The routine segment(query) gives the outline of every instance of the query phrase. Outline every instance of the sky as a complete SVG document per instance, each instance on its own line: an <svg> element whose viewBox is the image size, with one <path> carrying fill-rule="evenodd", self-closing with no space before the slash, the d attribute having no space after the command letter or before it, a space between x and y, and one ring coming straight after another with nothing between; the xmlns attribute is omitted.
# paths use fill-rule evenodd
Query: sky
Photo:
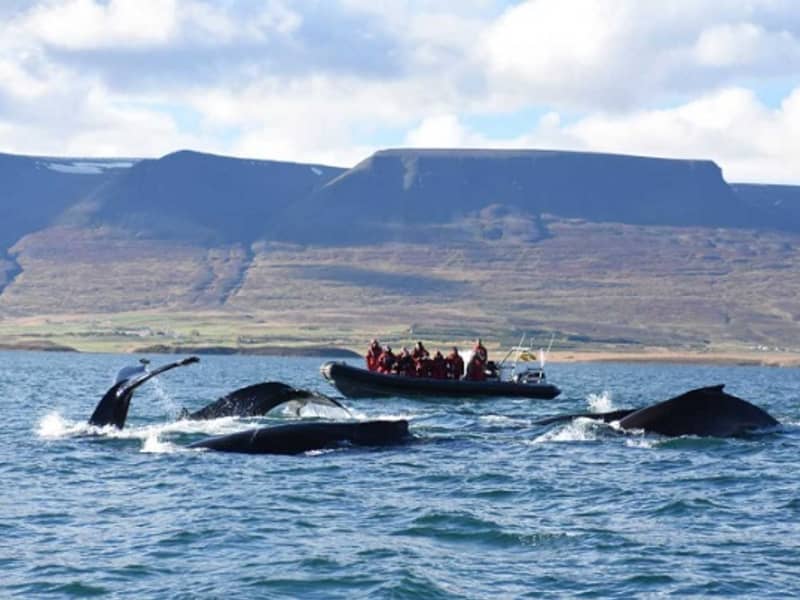
<svg viewBox="0 0 800 600"><path fill-rule="evenodd" d="M800 1L791 0L260 0L5 0L0 3L0 152L54 156L157 157L182 148L245 157L353 166L378 149L401 147L462 147L559 149L715 160L729 182L800 183Z"/></svg>

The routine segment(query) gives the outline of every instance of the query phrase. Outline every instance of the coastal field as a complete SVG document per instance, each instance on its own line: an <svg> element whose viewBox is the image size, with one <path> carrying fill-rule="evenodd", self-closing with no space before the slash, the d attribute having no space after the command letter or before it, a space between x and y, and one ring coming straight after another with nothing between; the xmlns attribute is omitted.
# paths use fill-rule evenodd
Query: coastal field
<svg viewBox="0 0 800 600"><path fill-rule="evenodd" d="M231 352L301 351L308 348L343 348L361 351L373 336L398 347L421 339L432 346L463 345L480 336L498 353L516 344L524 333L534 346L547 346L553 338L554 360L594 360L611 358L775 364L793 364L800 352L800 235L789 233L699 228L649 227L551 218L547 223L549 236L533 244L511 239L473 241L448 245L387 243L368 246L335 248L261 244L246 251L237 247L210 249L121 237L112 231L76 231L57 227L27 237L15 248L21 271L0 296L0 346L31 348L66 347L89 352L125 352L213 348Z"/></svg>
<svg viewBox="0 0 800 600"><path fill-rule="evenodd" d="M256 316L221 313L167 315L153 312L107 315L63 315L0 320L0 349L71 351L95 353L181 353L252 354L293 356L314 355L362 355L368 340L379 334L365 328L345 330L313 326L298 328L289 322L282 322L273 315ZM688 364L726 364L744 366L800 367L800 352L788 349L731 345L708 348L602 344L554 338L551 350L546 354L548 363L613 362L640 362ZM380 341L399 347L410 345L421 336L430 348L448 348L453 345L469 349L474 339L468 336L446 339L415 335L413 331L401 325L387 325L380 332ZM494 358L501 359L519 340L507 336L502 339L483 337ZM548 347L551 340L543 334L528 341L537 350Z"/></svg>

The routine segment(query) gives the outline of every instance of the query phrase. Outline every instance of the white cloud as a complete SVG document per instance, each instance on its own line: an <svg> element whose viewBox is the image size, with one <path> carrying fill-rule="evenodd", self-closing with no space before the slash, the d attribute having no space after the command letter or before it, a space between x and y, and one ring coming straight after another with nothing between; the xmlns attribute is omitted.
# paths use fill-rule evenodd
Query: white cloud
<svg viewBox="0 0 800 600"><path fill-rule="evenodd" d="M382 146L438 146L551 147L717 159L731 179L798 181L790 166L796 163L800 96L797 91L776 106L775 92L800 86L800 6L793 0L672 0L665 4L635 0L472 0L456 3L433 0L386 1L348 0L300 3L283 0L216 2L208 0L41 0L5 14L0 24L0 151L90 155L154 155L185 147L234 155L349 165ZM504 121L502 136L469 124ZM775 84L768 105L759 100L760 87ZM519 115L547 113L535 124Z"/></svg>
<svg viewBox="0 0 800 600"><path fill-rule="evenodd" d="M99 4L92 0L70 0L66 2L43 4L22 17L15 25L30 34L36 39L48 45L73 49L99 48L108 46L151 45L164 44L171 38L176 28L176 0L112 0L107 4Z"/></svg>
<svg viewBox="0 0 800 600"><path fill-rule="evenodd" d="M749 23L724 24L711 27L703 31L695 44L694 53L699 64L711 67L727 68L740 67L755 67L769 72L782 71L793 65L800 65L800 40L788 31L767 31L762 27Z"/></svg>
<svg viewBox="0 0 800 600"><path fill-rule="evenodd" d="M715 160L722 166L725 177L731 181L798 182L797 166L800 162L800 86L787 98L779 109L771 109L762 104L751 91L743 89L727 89L668 110L638 111L634 114L614 117L595 116L586 118L566 128L565 132L587 148L669 157L708 158Z"/></svg>
<svg viewBox="0 0 800 600"><path fill-rule="evenodd" d="M725 2L676 0L667 3L643 2L636 0L529 0L510 8L486 29L477 50L484 60L490 85L500 100L511 106L534 103L557 104L585 110L598 109L623 110L673 96L708 91L735 79L771 75L794 77L800 68L800 42L797 36L800 8L797 4L779 0L729 0Z"/></svg>
<svg viewBox="0 0 800 600"><path fill-rule="evenodd" d="M279 0L259 2L257 8L244 14L232 12L228 6L196 0L110 0L106 4L93 0L62 0L43 3L17 16L11 23L10 28L36 42L55 48L70 50L96 50L106 48L156 48L184 42L214 46L236 42L265 41L273 35L289 35L302 24L302 17Z"/></svg>
<svg viewBox="0 0 800 600"><path fill-rule="evenodd" d="M800 183L797 167L800 162L800 85L782 103L779 109L768 108L749 90L738 88L725 89L673 108L657 110L641 110L628 114L588 116L571 123L563 123L558 113L545 114L533 129L511 138L490 138L470 129L453 115L427 118L409 135L408 142L422 141L426 147L459 146L476 146L496 148L546 148L632 154L676 158L713 160L721 166L726 180L737 182Z"/></svg>
<svg viewBox="0 0 800 600"><path fill-rule="evenodd" d="M425 118L417 127L408 132L405 139L406 145L417 148L441 148L470 146L472 139L477 139L476 135L468 131L460 122L456 114L445 114Z"/></svg>

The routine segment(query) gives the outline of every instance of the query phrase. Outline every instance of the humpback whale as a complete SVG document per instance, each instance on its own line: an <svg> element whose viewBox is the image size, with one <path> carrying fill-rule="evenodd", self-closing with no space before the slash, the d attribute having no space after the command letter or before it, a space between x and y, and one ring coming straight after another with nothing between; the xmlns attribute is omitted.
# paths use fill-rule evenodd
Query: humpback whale
<svg viewBox="0 0 800 600"><path fill-rule="evenodd" d="M295 388L280 382L263 382L236 390L199 410L189 413L185 408L180 417L192 420L202 420L233 416L240 417L258 416L266 414L279 405L292 401L311 402L318 404L340 408L347 411L343 405L331 398L304 390Z"/></svg>
<svg viewBox="0 0 800 600"><path fill-rule="evenodd" d="M297 423L250 430L206 439L191 444L189 448L202 448L219 451L258 454L297 454L312 450L335 447L348 444L359 446L379 446L400 443L410 437L407 420L387 421L376 420L360 422L325 422ZM183 418L199 420L231 416L252 416L265 414L280 404L295 401L310 401L348 410L335 400L303 390L299 390L280 382L265 382L239 389L193 413L184 412ZM190 357L147 372L145 363L140 367L127 368L120 371L114 384L101 399L88 422L96 426L113 425L119 429L124 427L133 393L143 383L169 370L198 362L200 358Z"/></svg>
<svg viewBox="0 0 800 600"><path fill-rule="evenodd" d="M279 454L290 455L345 445L364 446L382 446L399 444L411 438L407 420L375 420L360 422L324 422L296 423L248 430L226 435L209 438L190 444L189 448L252 454Z"/></svg>
<svg viewBox="0 0 800 600"><path fill-rule="evenodd" d="M533 422L537 425L544 425L573 419L579 417L601 420L608 423L617 421L622 430L641 430L672 437L691 435L703 437L732 437L741 436L751 432L777 426L779 422L762 409L742 399L724 392L724 385L716 385L692 390L680 395L644 408L618 410L605 413L581 413L552 417Z"/></svg>
<svg viewBox="0 0 800 600"><path fill-rule="evenodd" d="M236 390L195 412L184 409L180 417L193 420L204 420L225 417L246 417L263 415L280 405L291 401L308 402L348 410L334 399L304 390L297 389L280 382L263 382ZM89 420L90 425L100 426L113 425L119 429L124 428L130 404L134 391L148 380L168 370L198 362L199 358L191 357L164 366L152 371L147 371L145 362L140 366L123 368L117 375L115 383L103 396Z"/></svg>
<svg viewBox="0 0 800 600"><path fill-rule="evenodd" d="M113 425L119 429L124 427L133 393L136 389L147 381L160 374L175 368L199 362L199 357L190 357L163 366L151 371L147 371L143 368L138 368L134 371L128 372L128 378L122 370L118 375L116 383L105 393L87 422L92 425L99 426Z"/></svg>

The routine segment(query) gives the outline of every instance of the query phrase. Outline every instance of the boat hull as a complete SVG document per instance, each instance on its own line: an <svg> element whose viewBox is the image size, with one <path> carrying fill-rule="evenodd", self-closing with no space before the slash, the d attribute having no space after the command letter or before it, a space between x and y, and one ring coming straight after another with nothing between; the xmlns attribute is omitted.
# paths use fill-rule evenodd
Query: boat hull
<svg viewBox="0 0 800 600"><path fill-rule="evenodd" d="M552 399L560 394L559 388L549 383L518 383L502 381L482 381L450 380L410 377L377 373L338 362L327 362L321 366L320 370L323 376L329 381L345 396L351 398L362 398L386 396L415 397L521 397L537 399Z"/></svg>

